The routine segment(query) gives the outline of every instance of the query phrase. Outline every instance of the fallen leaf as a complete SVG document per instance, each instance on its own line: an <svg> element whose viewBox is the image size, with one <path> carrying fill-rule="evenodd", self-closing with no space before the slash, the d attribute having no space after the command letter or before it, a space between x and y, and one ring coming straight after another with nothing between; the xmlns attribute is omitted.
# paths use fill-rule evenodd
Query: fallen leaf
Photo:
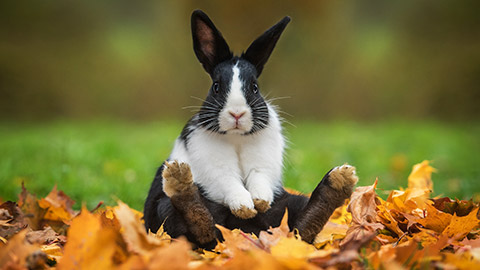
<svg viewBox="0 0 480 270"><path fill-rule="evenodd" d="M114 213L122 229L122 234L123 238L127 244L129 250L138 254L146 253L153 249L160 247L163 245L168 244L160 239L146 233L145 228L142 224L141 219L134 211L121 201L118 201L118 206L114 208Z"/></svg>
<svg viewBox="0 0 480 270"><path fill-rule="evenodd" d="M440 211L434 207L429 205L426 205L426 214L425 218L421 219L418 219L417 222L425 227L425 228L430 229L438 233L442 233L445 229L450 223L452 219L452 215Z"/></svg>
<svg viewBox="0 0 480 270"><path fill-rule="evenodd" d="M352 215L352 222L348 230L347 230L345 238L342 240L341 245L345 245L349 242L353 241L357 241L363 238L368 237L375 233L376 230L385 228L383 224L377 222L376 197L375 189L378 181L378 178L373 185L364 187L357 187L352 195L347 209Z"/></svg>
<svg viewBox="0 0 480 270"><path fill-rule="evenodd" d="M0 237L7 239L11 237L15 234L27 227L27 223L21 210L15 202L8 201L0 205Z"/></svg>
<svg viewBox="0 0 480 270"><path fill-rule="evenodd" d="M450 223L444 230L442 234L454 239L457 240L463 239L468 233L479 225L479 220L477 217L478 208L477 208L471 212L467 216L459 217L455 214L453 216Z"/></svg>
<svg viewBox="0 0 480 270"><path fill-rule="evenodd" d="M28 232L26 236L27 240L31 243L45 244L49 242L53 242L59 238L59 235L50 227L46 227L46 228L42 230L32 231Z"/></svg>
<svg viewBox="0 0 480 270"><path fill-rule="evenodd" d="M0 266L2 266L2 269L15 269L24 268L26 263L26 258L35 251L39 250L39 246L35 244L30 244L26 239L27 230L22 230L16 234L8 241L6 245L0 248Z"/></svg>
<svg viewBox="0 0 480 270"><path fill-rule="evenodd" d="M433 183L431 179L431 174L436 171L434 168L429 165L429 161L426 161L426 160L421 163L414 165L411 173L408 178L408 188L411 189L415 188L422 189L433 190Z"/></svg>
<svg viewBox="0 0 480 270"><path fill-rule="evenodd" d="M72 208L72 207L75 202L68 197L63 191L58 191L55 185L52 191L46 196L48 197L43 198L38 201L39 206L47 211L44 216L44 219L55 221L59 221L63 222L67 224L75 215L75 213Z"/></svg>
<svg viewBox="0 0 480 270"><path fill-rule="evenodd" d="M90 213L84 206L81 212L71 223L68 233L68 239L63 257L59 262L57 268L58 270L67 269L113 269L113 257L116 250L116 245L117 237L115 231L108 229L102 228L99 218Z"/></svg>

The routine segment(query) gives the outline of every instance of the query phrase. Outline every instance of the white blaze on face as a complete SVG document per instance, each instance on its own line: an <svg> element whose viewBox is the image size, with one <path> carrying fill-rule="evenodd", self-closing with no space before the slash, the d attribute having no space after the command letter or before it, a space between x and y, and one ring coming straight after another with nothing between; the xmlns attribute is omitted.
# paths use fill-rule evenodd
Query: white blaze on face
<svg viewBox="0 0 480 270"><path fill-rule="evenodd" d="M253 126L251 111L250 107L247 103L246 99L242 90L243 88L243 83L240 79L240 71L236 64L232 69L233 73L229 92L226 101L225 105L219 115L219 122L220 130L229 133L235 133L242 134L250 131Z"/></svg>

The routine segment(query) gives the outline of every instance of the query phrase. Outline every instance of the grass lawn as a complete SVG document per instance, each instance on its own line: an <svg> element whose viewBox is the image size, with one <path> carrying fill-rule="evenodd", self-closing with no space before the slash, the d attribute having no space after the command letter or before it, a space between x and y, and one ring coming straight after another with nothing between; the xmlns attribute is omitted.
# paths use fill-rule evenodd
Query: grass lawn
<svg viewBox="0 0 480 270"><path fill-rule="evenodd" d="M95 122L61 122L30 124L0 123L0 197L4 200L16 200L23 181L30 191L44 197L56 185L77 201L77 209L84 203L91 209L100 201L113 205L118 198L140 211L156 169L169 154L174 141L183 126L182 122L164 122L142 123L99 121ZM361 185L369 185L378 177L378 194L385 194L388 190L407 186L407 177L412 165L426 159L433 161L433 166L439 170L433 177L435 194L463 198L480 197L480 167L478 163L480 150L480 124L449 124L429 122L414 123L395 121L386 123L364 124L348 122L315 123L311 122L295 122L296 127L286 125L286 132L290 142L286 155L284 181L286 186L305 192L310 192L329 169L347 162L356 166Z"/></svg>

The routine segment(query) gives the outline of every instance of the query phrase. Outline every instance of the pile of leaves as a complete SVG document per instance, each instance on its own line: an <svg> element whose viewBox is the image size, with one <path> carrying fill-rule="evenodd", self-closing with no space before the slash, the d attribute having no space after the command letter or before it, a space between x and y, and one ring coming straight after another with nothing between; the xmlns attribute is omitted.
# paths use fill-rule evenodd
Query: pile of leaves
<svg viewBox="0 0 480 270"><path fill-rule="evenodd" d="M73 201L61 191L54 188L46 198L38 199L24 188L17 202L6 202L0 205L0 268L5 269L46 269L52 267L59 269L112 269L152 269L161 268L190 269L290 269L341 268L349 269L378 268L392 269L417 268L473 269L480 265L480 232L478 211L479 205L475 202L446 198L431 198L432 185L431 176L434 169L426 161L416 165L408 179L408 188L401 190L393 190L385 201L375 194L377 180L372 186L358 187L345 205L337 209L312 245L302 241L297 233L288 229L286 214L280 226L261 232L258 236L237 230L231 230L218 226L225 239L213 251L193 250L191 244L183 238L173 239L161 229L155 234L145 232L141 213L120 202L114 207L98 207L90 211L84 207L78 212L72 210Z"/></svg>

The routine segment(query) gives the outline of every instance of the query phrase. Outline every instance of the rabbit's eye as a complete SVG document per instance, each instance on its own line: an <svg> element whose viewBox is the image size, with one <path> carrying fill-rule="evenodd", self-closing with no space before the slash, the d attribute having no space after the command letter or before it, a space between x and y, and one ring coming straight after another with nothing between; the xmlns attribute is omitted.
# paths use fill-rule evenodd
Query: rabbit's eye
<svg viewBox="0 0 480 270"><path fill-rule="evenodd" d="M254 94L258 93L258 84L257 83L253 83L253 87L252 90L253 88L253 92Z"/></svg>
<svg viewBox="0 0 480 270"><path fill-rule="evenodd" d="M220 83L216 82L213 84L213 88L214 92L218 94L219 90L219 84Z"/></svg>

